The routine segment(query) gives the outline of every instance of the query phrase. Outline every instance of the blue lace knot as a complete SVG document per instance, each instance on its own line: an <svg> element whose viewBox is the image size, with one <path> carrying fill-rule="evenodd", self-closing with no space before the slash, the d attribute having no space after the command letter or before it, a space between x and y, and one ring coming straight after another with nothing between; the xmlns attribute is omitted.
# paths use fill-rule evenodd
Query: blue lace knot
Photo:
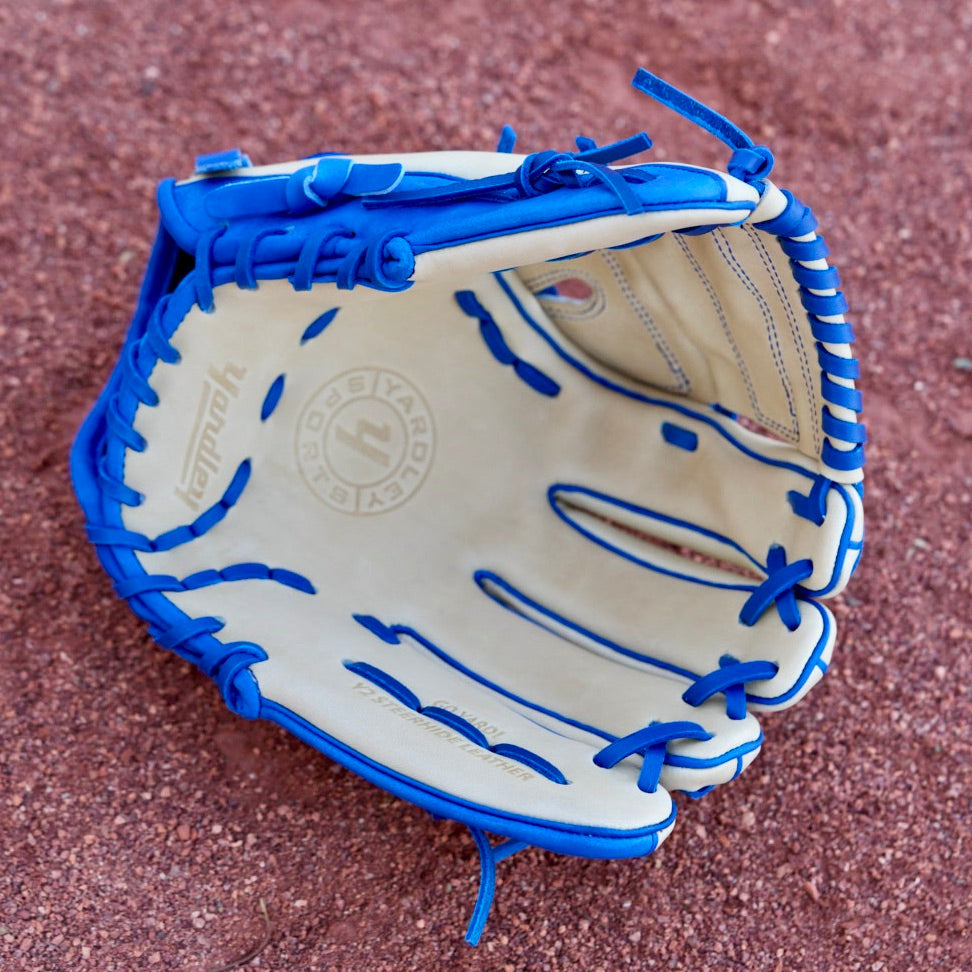
<svg viewBox="0 0 972 972"><path fill-rule="evenodd" d="M617 739L594 755L593 760L598 767L610 768L630 756L641 753L643 760L638 781L639 790L650 793L655 793L659 784L661 771L667 756L667 748L670 743L680 739L708 740L713 737L699 724L689 721L678 721L660 722L654 721L648 726Z"/></svg>
<svg viewBox="0 0 972 972"><path fill-rule="evenodd" d="M801 618L796 597L796 592L801 582L813 573L813 562L807 558L788 563L784 547L774 544L768 550L766 570L768 577L753 590L740 611L739 621L748 626L753 626L768 608L775 605L784 624L792 632L800 626Z"/></svg>
<svg viewBox="0 0 972 972"><path fill-rule="evenodd" d="M252 719L259 717L261 700L259 686L250 668L253 663L266 660L268 656L264 650L257 645L244 642L238 642L227 646L229 650L225 657L219 661L213 676L227 705L235 714Z"/></svg>
<svg viewBox="0 0 972 972"><path fill-rule="evenodd" d="M768 679L774 677L780 668L774 662L760 660L745 662L741 662L728 653L719 658L719 668L698 678L683 694L683 701L695 708L720 692L725 694L727 715L731 720L742 720L747 714L745 685L749 682Z"/></svg>
<svg viewBox="0 0 972 972"><path fill-rule="evenodd" d="M770 175L775 163L774 155L767 146L753 146L738 148L732 153L727 167L729 174L743 181L750 183L764 180Z"/></svg>

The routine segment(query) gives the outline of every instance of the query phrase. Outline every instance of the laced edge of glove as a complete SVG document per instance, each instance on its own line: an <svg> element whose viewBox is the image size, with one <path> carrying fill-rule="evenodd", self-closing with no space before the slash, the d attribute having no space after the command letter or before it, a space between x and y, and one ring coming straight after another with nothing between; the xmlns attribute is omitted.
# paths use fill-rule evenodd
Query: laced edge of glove
<svg viewBox="0 0 972 972"><path fill-rule="evenodd" d="M366 205L431 205L469 198L527 197L562 188L602 184L613 193L626 214L642 211L631 187L640 178L636 171L609 168L609 164L651 147L644 133L600 149L591 139L577 137L577 153L540 152L528 155L513 173L395 194L404 170L400 164L361 165L342 157L324 156L273 185L260 205L279 208L299 214L351 197L367 197ZM860 480L867 431L857 417L862 410L860 395L852 385L861 372L848 347L855 339L836 270L826 264L828 250L810 209L784 189L785 206L775 215L754 223L755 227L777 237L790 261L817 346L822 381L824 445L820 459L824 467L808 496L790 495L794 511L819 525L824 519L831 472L864 495ZM72 475L83 506L100 514L103 497L120 506L138 506L143 498L124 482L120 463L107 460L111 440L115 457L129 449L141 451L148 445L132 425L138 404L153 407L160 400L147 381L156 360L174 363L180 358L162 327L170 296L153 292L145 285L134 325L141 323L143 334L127 347L104 395L104 411L95 407L78 436L72 456ZM188 618L177 624L158 623L136 583L118 591L150 625L150 632L159 643L192 661L216 681L229 709L247 718L270 717L323 748L291 720L265 706L250 666L268 656L258 645L240 642L225 645L214 637L224 625L214 617ZM744 132L721 115L641 68L632 85L702 128L733 149L727 172L764 194L774 161L770 149L755 144ZM123 584L130 576L117 555L164 549L210 530L237 501L249 478L249 464L243 461L221 500L190 524L152 539L92 517L87 533L108 573ZM351 289L359 283L389 291L408 289L415 256L403 235L386 235L344 248L335 276L338 288ZM466 820L480 858L481 869L478 895L464 940L477 945L492 907L497 863L530 844L511 837L494 846L483 828ZM194 252L195 301L204 313L214 311L215 269L211 251L225 226L202 233ZM693 705L722 692L734 713L746 712L745 686L716 671L687 691ZM291 282L295 289L311 289L320 253L336 242L333 232L310 242L297 260ZM197 157L198 176L224 175L250 167L250 160L239 149ZM240 250L233 273L238 287L257 287L256 238ZM659 768L667 759L667 740L660 738L628 752L601 754L607 763L641 751ZM497 151L511 154L517 137L508 125L504 127ZM134 404L130 418L123 415L118 402L125 391ZM675 820L656 830L649 854ZM280 582L298 586L303 579L278 574ZM700 226L687 232L704 233L715 227ZM174 252L156 258L175 262ZM263 236L286 231L266 228ZM405 798L423 805L410 791ZM313 322L321 331L327 321Z"/></svg>

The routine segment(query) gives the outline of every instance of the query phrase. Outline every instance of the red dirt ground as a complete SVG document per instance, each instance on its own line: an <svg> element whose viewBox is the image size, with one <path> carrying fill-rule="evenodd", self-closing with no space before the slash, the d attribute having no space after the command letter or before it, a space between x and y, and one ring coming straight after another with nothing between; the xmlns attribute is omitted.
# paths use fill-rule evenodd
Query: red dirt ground
<svg viewBox="0 0 972 972"><path fill-rule="evenodd" d="M495 3L312 2L6 0L0 6L0 262L0 510L0 658L0 966L4 970L216 969L261 942L265 901L271 938L249 967L274 970L549 969L968 970L970 914L970 480L972 476L972 335L970 331L972 110L968 93L972 7L967 1L884 0ZM524 150L571 146L578 131L604 142L646 127L656 139L655 157L725 164L722 147L626 87L640 63L720 108L777 152L776 179L815 206L855 311L869 429L868 546L861 572L837 607L842 633L832 672L803 704L765 720L766 746L757 764L733 784L682 808L680 826L650 859L602 863L529 850L502 864L495 912L477 951L460 941L478 880L474 849L463 831L384 794L274 727L232 717L212 684L188 664L154 646L97 564L68 484L67 454L72 435L114 364L152 236L156 181L187 172L194 154L240 144L260 163L328 150L377 151L492 147L503 123L516 124Z"/></svg>

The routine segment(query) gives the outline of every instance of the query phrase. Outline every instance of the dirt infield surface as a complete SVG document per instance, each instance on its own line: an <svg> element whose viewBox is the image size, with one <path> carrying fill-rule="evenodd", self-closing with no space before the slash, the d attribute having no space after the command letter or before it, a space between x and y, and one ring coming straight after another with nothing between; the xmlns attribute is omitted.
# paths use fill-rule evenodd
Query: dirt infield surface
<svg viewBox="0 0 972 972"><path fill-rule="evenodd" d="M248 968L277 970L524 969L970 970L971 530L972 462L972 204L972 100L968 97L972 4L885 0L488 3L333 2L5 0L0 5L0 354L0 647L0 970L213 970L258 950ZM154 228L154 184L188 172L195 154L240 145L259 163L329 151L414 151L426 148L492 148L503 123L515 124L523 151L571 147L578 132L606 142L646 128L657 142L653 157L725 165L723 147L626 86L642 64L723 111L777 153L776 179L815 206L852 305L869 432L867 551L859 574L836 607L841 629L832 672L801 706L765 719L764 753L745 775L696 803L680 799L680 824L657 854L641 861L588 861L530 849L501 864L496 908L478 950L461 942L479 874L467 832L386 795L268 723L245 721L228 713L212 684L187 663L155 646L98 566L68 481L67 455L72 436L111 370L133 305Z"/></svg>

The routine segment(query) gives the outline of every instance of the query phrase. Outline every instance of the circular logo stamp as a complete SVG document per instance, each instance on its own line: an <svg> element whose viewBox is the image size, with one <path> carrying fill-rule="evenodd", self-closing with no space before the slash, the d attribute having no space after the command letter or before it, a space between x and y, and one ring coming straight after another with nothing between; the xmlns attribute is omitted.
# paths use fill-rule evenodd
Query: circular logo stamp
<svg viewBox="0 0 972 972"><path fill-rule="evenodd" d="M430 409L418 389L400 374L380 367L361 367L338 375L319 389L304 406L297 425L296 446L297 460L302 476L314 494L331 507L350 514L368 515L387 512L405 503L422 486L433 457L435 434Z"/></svg>

